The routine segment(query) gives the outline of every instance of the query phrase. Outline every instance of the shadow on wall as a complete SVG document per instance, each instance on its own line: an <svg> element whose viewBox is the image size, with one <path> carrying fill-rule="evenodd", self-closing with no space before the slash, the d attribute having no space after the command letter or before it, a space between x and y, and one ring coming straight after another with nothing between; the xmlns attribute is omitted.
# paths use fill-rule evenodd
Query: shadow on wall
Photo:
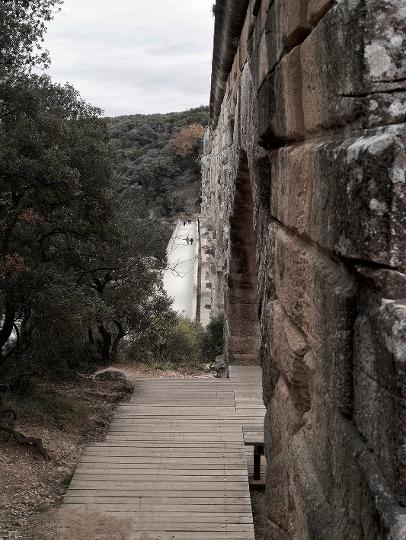
<svg viewBox="0 0 406 540"><path fill-rule="evenodd" d="M229 273L227 281L226 300L226 319L228 323L225 329L225 354L229 364L260 364L260 329L258 317L257 284L256 246L253 224L253 202L252 189L246 153L241 152L235 187L234 207L230 220L230 252Z"/></svg>

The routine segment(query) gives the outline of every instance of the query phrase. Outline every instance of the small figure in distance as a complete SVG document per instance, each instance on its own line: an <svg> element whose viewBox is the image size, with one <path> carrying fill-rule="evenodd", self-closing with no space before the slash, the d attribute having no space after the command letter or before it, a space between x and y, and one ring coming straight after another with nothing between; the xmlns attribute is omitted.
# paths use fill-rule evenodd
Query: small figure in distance
<svg viewBox="0 0 406 540"><path fill-rule="evenodd" d="M186 222L184 220L183 225L186 226Z"/></svg>
<svg viewBox="0 0 406 540"><path fill-rule="evenodd" d="M193 245L193 243L194 239L192 237L190 240L190 244Z"/></svg>

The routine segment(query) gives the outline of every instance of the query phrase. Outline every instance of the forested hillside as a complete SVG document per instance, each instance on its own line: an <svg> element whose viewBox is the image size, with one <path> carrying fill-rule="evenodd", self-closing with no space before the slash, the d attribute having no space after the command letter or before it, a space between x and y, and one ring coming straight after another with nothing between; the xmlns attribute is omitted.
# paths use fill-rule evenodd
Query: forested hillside
<svg viewBox="0 0 406 540"><path fill-rule="evenodd" d="M140 217L171 218L179 214L193 214L199 210L200 182L200 164L199 157L204 129L208 122L208 107L201 107L183 112L163 114L125 116L109 119L109 132L114 146L117 151L117 185L123 201L132 201L133 209L136 215Z"/></svg>

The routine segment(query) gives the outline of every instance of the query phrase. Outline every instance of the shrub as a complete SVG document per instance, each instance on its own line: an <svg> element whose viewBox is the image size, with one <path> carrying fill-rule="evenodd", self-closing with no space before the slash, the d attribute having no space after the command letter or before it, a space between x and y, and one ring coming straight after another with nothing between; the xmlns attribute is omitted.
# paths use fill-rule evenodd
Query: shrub
<svg viewBox="0 0 406 540"><path fill-rule="evenodd" d="M224 340L223 334L224 330L224 318L223 314L221 314L213 318L212 318L204 333L202 341L202 355L205 360L210 361L214 361L216 357L223 354Z"/></svg>
<svg viewBox="0 0 406 540"><path fill-rule="evenodd" d="M126 344L125 359L129 362L135 361L171 365L174 367L181 365L196 365L201 359L201 355L202 341L204 332L200 324L189 320L172 312L169 313L159 314L150 322L149 328L137 336L133 336Z"/></svg>

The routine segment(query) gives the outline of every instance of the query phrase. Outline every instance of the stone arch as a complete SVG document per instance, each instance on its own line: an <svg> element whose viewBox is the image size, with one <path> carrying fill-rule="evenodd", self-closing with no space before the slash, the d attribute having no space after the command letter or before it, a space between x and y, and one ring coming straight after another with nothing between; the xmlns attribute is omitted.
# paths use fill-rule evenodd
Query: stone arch
<svg viewBox="0 0 406 540"><path fill-rule="evenodd" d="M237 174L233 210L230 219L230 254L226 293L226 316L227 323L225 339L225 351L228 362L232 364L260 364L260 330L258 316L257 281L256 244L253 224L254 210L252 188L246 154L241 152Z"/></svg>

